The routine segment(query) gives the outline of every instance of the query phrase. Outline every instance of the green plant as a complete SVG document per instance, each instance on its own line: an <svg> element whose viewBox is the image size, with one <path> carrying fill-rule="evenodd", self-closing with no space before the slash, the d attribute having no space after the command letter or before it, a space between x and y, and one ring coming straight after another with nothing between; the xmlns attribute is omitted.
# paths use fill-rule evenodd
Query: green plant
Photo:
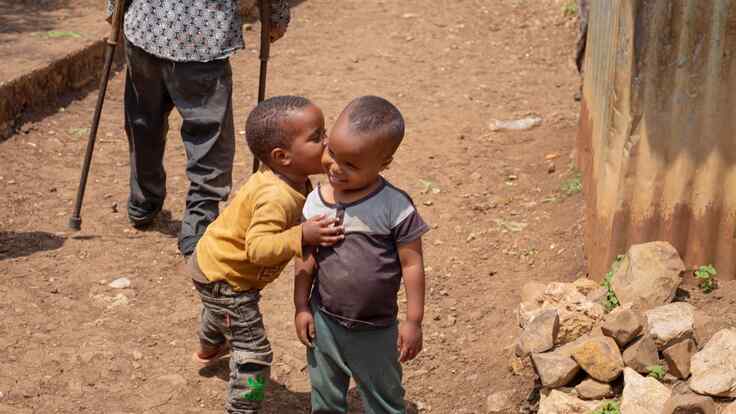
<svg viewBox="0 0 736 414"><path fill-rule="evenodd" d="M429 194L427 193L437 194L441 192L440 188L437 187L432 181L424 180L420 179L419 181L421 186L422 186L421 194Z"/></svg>
<svg viewBox="0 0 736 414"><path fill-rule="evenodd" d="M80 38L82 37L80 33L75 32L71 31L48 31L45 35L49 38Z"/></svg>
<svg viewBox="0 0 736 414"><path fill-rule="evenodd" d="M575 0L569 0L563 5L562 10L564 16L568 17L572 17L576 15L578 11L577 6Z"/></svg>
<svg viewBox="0 0 736 414"><path fill-rule="evenodd" d="M656 379L660 381L663 379L666 373L667 372L665 367L661 365L655 365L651 366L647 366L648 376Z"/></svg>
<svg viewBox="0 0 736 414"><path fill-rule="evenodd" d="M618 255L611 266L610 270L608 271L603 280L602 286L607 290L606 302L605 303L606 310L610 312L612 310L620 305L620 302L617 297L613 289L612 284L613 277L619 268L620 264L624 257L623 255Z"/></svg>
<svg viewBox="0 0 736 414"><path fill-rule="evenodd" d="M620 406L618 401L614 400L610 400L608 401L604 401L602 405L600 405L597 409L592 412L592 414L620 414Z"/></svg>
<svg viewBox="0 0 736 414"><path fill-rule="evenodd" d="M561 186L561 190L565 195L570 196L580 193L583 189L582 178L581 174L578 172L573 172L572 176L562 182Z"/></svg>
<svg viewBox="0 0 736 414"><path fill-rule="evenodd" d="M694 273L695 277L700 281L699 286L706 294L711 292L717 287L715 275L716 277L717 272L713 265L708 265L706 266L700 266Z"/></svg>
<svg viewBox="0 0 736 414"><path fill-rule="evenodd" d="M89 133L89 128L69 128L67 133L74 135L78 137L80 137Z"/></svg>

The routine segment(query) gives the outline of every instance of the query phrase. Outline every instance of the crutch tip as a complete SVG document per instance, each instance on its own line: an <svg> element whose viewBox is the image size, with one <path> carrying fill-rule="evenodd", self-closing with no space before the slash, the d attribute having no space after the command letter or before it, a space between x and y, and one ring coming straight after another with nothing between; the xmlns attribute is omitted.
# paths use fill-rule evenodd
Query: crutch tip
<svg viewBox="0 0 736 414"><path fill-rule="evenodd" d="M81 217L70 217L68 224L69 228L75 231L77 231L81 230L81 224L82 222Z"/></svg>

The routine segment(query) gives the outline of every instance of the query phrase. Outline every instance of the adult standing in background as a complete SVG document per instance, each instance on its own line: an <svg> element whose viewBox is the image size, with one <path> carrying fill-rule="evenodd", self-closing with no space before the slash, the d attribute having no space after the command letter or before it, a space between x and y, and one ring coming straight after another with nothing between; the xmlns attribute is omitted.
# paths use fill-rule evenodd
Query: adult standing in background
<svg viewBox="0 0 736 414"><path fill-rule="evenodd" d="M239 0L125 0L124 35L127 67L124 98L125 128L129 143L130 161L130 191L127 216L134 227L142 228L151 224L163 207L166 191L166 175L163 164L169 114L174 107L182 116L181 136L186 150L187 160L186 172L190 183L177 246L184 257L189 256L207 227L219 214L219 202L226 200L231 190L233 161L235 148L232 103L232 72L228 57L244 46ZM290 18L288 0L271 0L271 42L276 41L285 34ZM108 16L112 14L114 0L108 0Z"/></svg>

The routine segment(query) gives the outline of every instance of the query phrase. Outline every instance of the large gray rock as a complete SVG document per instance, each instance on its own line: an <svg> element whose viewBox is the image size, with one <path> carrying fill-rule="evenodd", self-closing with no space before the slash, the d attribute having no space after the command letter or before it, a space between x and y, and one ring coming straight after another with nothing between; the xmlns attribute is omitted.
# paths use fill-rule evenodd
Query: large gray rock
<svg viewBox="0 0 736 414"><path fill-rule="evenodd" d="M646 312L647 330L648 334L653 338L659 350L663 350L673 344L693 337L695 309L691 304L683 302L677 302L657 307Z"/></svg>
<svg viewBox="0 0 736 414"><path fill-rule="evenodd" d="M699 349L702 349L705 345L716 332L727 327L727 322L722 319L712 317L700 310L696 310L694 317L694 338Z"/></svg>
<svg viewBox="0 0 736 414"><path fill-rule="evenodd" d="M692 376L689 382L690 388L697 393L719 397L736 397L736 329L724 329L715 334L700 352L696 353L691 360L691 370Z"/></svg>
<svg viewBox="0 0 736 414"><path fill-rule="evenodd" d="M611 397L614 395L613 389L610 384L597 381L591 378L590 378L584 380L575 387L575 389L579 397L585 400L598 400Z"/></svg>
<svg viewBox="0 0 736 414"><path fill-rule="evenodd" d="M686 339L669 347L663 351L662 355L667 364L668 372L680 379L687 379L690 374L691 359L697 349L694 340L690 339Z"/></svg>
<svg viewBox="0 0 736 414"><path fill-rule="evenodd" d="M677 395L673 395L666 403L662 414L716 414L716 409L715 404L712 398L690 393L689 394Z"/></svg>
<svg viewBox="0 0 736 414"><path fill-rule="evenodd" d="M522 301L519 306L518 316L520 326L525 329L536 316L548 309L556 309L559 316L559 331L557 336L556 345L569 343L590 332L605 316L605 309L602 305L590 301L583 292L587 292L590 288L587 283L569 283L553 282L546 286L542 294L538 283L528 283L522 289Z"/></svg>
<svg viewBox="0 0 736 414"><path fill-rule="evenodd" d="M573 358L588 375L597 380L603 382L610 382L617 378L621 373L624 367L622 356L617 344L611 337L592 337L577 347L572 354Z"/></svg>
<svg viewBox="0 0 736 414"><path fill-rule="evenodd" d="M667 402L671 396L671 392L666 386L662 384L654 378L644 377L629 367L624 369L624 388L621 401L621 414L661 414Z"/></svg>
<svg viewBox="0 0 736 414"><path fill-rule="evenodd" d="M623 348L640 334L643 328L641 318L636 312L629 308L620 307L615 309L605 317L604 321L601 327L603 334L614 339L619 346Z"/></svg>
<svg viewBox="0 0 736 414"><path fill-rule="evenodd" d="M685 270L685 266L680 256L674 247L667 242L653 242L631 246L629 250L613 275L612 288L622 305L630 304L640 311L645 311L671 302L681 281L681 273Z"/></svg>
<svg viewBox="0 0 736 414"><path fill-rule="evenodd" d="M648 374L648 367L660 364L658 352L655 342L649 335L645 335L630 346L624 351L623 356L624 364L640 373L644 374Z"/></svg>
<svg viewBox="0 0 736 414"><path fill-rule="evenodd" d="M542 394L539 406L538 414L588 414L595 410L600 403L601 402L585 401L556 390L552 390L547 397Z"/></svg>
<svg viewBox="0 0 736 414"><path fill-rule="evenodd" d="M579 292L587 297L588 297L593 293L601 288L601 284L591 279L585 278L580 278L571 283L577 290Z"/></svg>
<svg viewBox="0 0 736 414"><path fill-rule="evenodd" d="M538 353L545 352L553 348L559 329L559 316L557 310L553 309L546 309L536 316L534 318L524 330L518 339L515 346L515 354L520 357L525 357L532 353Z"/></svg>
<svg viewBox="0 0 736 414"><path fill-rule="evenodd" d="M549 352L547 353L533 354L531 358L534 367L544 387L551 388L557 388L567 385L577 374L580 370L580 366L571 357L560 352Z"/></svg>

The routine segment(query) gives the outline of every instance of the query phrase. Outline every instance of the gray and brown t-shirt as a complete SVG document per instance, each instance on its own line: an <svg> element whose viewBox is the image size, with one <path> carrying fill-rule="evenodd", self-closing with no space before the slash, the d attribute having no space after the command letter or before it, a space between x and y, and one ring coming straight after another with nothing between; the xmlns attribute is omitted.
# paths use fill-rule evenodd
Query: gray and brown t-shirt
<svg viewBox="0 0 736 414"><path fill-rule="evenodd" d="M390 326L395 323L398 311L397 296L401 281L402 273L397 246L419 239L429 228L419 215L412 201L408 195L381 178L381 183L377 189L362 199L348 204L330 204L323 199L319 187L310 193L304 207L304 217L310 218L319 214L339 218L345 229L345 239L333 247L321 247L317 250L316 257L318 270L312 294L314 304L342 325L349 328L376 328Z"/></svg>

